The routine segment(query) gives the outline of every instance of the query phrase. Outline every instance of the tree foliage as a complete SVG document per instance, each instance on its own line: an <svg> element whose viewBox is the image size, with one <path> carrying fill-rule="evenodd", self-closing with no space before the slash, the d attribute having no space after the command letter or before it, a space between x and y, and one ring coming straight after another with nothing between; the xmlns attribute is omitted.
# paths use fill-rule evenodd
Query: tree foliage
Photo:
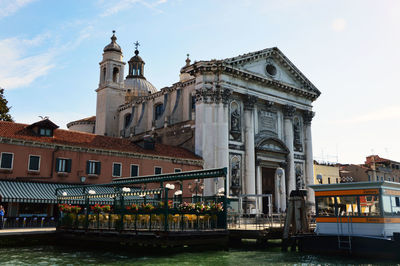
<svg viewBox="0 0 400 266"><path fill-rule="evenodd" d="M4 89L0 87L0 121L8 121L13 122L13 120L10 114L9 113L11 107L9 107L7 106L8 102L5 98L4 95Z"/></svg>

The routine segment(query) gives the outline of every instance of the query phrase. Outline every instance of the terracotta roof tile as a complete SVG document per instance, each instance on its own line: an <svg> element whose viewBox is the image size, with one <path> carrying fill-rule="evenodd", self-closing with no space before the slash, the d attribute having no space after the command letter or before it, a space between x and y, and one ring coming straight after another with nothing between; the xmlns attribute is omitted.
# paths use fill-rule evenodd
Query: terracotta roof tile
<svg viewBox="0 0 400 266"><path fill-rule="evenodd" d="M182 148L173 146L156 143L154 150L148 150L143 148L138 145L133 143L128 139L118 138L98 135L87 133L58 129L53 130L53 137L36 136L31 130L27 128L29 125L11 122L0 121L0 137L10 138L34 141L46 143L50 143L68 145L89 148L93 148L110 150L128 152L143 154L171 157L189 159L201 160L202 158L187 150Z"/></svg>

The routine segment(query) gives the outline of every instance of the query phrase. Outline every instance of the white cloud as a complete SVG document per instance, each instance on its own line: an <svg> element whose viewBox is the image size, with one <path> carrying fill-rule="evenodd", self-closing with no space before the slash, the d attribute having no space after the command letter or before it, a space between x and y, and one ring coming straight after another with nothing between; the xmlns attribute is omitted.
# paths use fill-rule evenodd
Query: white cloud
<svg viewBox="0 0 400 266"><path fill-rule="evenodd" d="M81 42L90 37L93 27L90 25L80 30L76 38L72 38L72 41L64 42L63 45L58 45L55 40L58 38L48 33L40 34L31 39L23 39L18 37L14 37L0 40L0 87L3 87L7 89L13 89L28 86L38 78L47 75L51 69L56 66L57 55L64 53L79 46Z"/></svg>
<svg viewBox="0 0 400 266"><path fill-rule="evenodd" d="M20 87L27 86L40 76L47 74L49 70L55 66L53 63L53 59L56 51L52 50L43 51L33 55L27 55L29 49L39 45L50 36L47 34L37 36L32 39L21 39L16 37L0 40L0 58L3 58L0 61L0 86L9 89L14 89Z"/></svg>
<svg viewBox="0 0 400 266"><path fill-rule="evenodd" d="M11 15L18 11L20 9L32 2L36 0L0 0L0 18L6 17Z"/></svg>
<svg viewBox="0 0 400 266"><path fill-rule="evenodd" d="M345 19L341 18L337 18L335 19L334 19L331 25L333 31L340 32L344 31L346 29L347 25L347 21Z"/></svg>

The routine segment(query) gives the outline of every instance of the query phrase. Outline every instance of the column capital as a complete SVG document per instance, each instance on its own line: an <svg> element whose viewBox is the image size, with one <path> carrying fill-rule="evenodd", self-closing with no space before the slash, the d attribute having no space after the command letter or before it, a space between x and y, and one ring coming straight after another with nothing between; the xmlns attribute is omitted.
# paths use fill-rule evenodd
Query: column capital
<svg viewBox="0 0 400 266"><path fill-rule="evenodd" d="M247 110L252 110L254 107L254 105L257 101L257 97L250 95L247 94L244 98L244 109Z"/></svg>
<svg viewBox="0 0 400 266"><path fill-rule="evenodd" d="M303 120L305 125L310 125L312 120L315 115L315 112L311 111L307 111L309 110L303 112Z"/></svg>
<svg viewBox="0 0 400 266"><path fill-rule="evenodd" d="M296 108L292 105L284 105L282 109L283 110L284 118L287 119L292 119L296 110Z"/></svg>
<svg viewBox="0 0 400 266"><path fill-rule="evenodd" d="M209 104L215 103L219 103L228 104L231 96L233 92L229 89L223 88L216 88L218 89L214 90L211 88L202 88L196 90L196 102L201 102Z"/></svg>

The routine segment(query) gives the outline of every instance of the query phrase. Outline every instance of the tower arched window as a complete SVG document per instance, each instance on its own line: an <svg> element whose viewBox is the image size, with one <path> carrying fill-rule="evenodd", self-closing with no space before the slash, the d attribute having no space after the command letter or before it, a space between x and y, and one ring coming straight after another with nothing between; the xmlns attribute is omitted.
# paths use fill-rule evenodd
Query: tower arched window
<svg viewBox="0 0 400 266"><path fill-rule="evenodd" d="M155 120L157 120L162 116L163 112L163 104L157 104L156 106L155 104L154 116Z"/></svg>
<svg viewBox="0 0 400 266"><path fill-rule="evenodd" d="M114 67L113 72L113 82L117 83L119 78L119 69L116 67Z"/></svg>
<svg viewBox="0 0 400 266"><path fill-rule="evenodd" d="M124 127L127 128L131 121L131 114L129 113L125 115L124 123Z"/></svg>
<svg viewBox="0 0 400 266"><path fill-rule="evenodd" d="M106 78L106 68L104 67L102 71L102 81L105 82Z"/></svg>

